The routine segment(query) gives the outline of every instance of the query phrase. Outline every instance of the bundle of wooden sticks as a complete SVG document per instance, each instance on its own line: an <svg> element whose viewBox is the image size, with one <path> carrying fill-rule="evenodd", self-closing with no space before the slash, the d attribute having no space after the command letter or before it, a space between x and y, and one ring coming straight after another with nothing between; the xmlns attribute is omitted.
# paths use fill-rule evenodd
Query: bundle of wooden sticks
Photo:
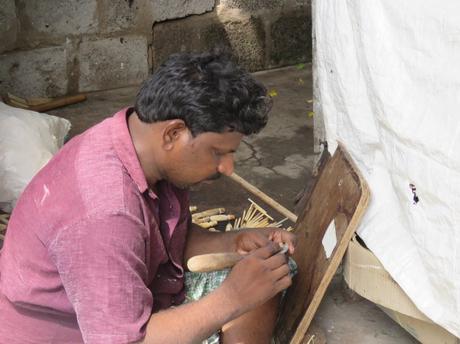
<svg viewBox="0 0 460 344"><path fill-rule="evenodd" d="M242 228L256 228L275 227L280 228L287 219L286 217L280 221L275 221L273 217L269 215L267 211L258 204L252 200L248 199L250 203L249 207L243 211L241 216L237 218L231 214L225 214L225 208L216 208L198 212L196 206L191 206L190 210L192 214L192 222L210 231L217 231L216 228L220 222L227 222L225 229L226 231L235 230ZM293 228L289 227L285 229L289 231Z"/></svg>
<svg viewBox="0 0 460 344"><path fill-rule="evenodd" d="M6 214L0 214L0 240L4 240L5 234L9 219L10 214L4 213Z"/></svg>

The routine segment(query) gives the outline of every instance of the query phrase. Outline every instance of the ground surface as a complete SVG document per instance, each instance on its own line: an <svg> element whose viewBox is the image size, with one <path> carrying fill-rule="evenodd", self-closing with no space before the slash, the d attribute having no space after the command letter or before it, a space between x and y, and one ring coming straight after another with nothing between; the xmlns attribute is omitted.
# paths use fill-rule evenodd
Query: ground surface
<svg viewBox="0 0 460 344"><path fill-rule="evenodd" d="M293 210L295 198L309 179L316 157L313 153L312 104L312 78L309 65L256 73L256 77L264 83L274 96L274 105L268 126L259 135L245 139L236 155L236 172L289 209ZM373 304L359 297L349 298L343 287L340 274L337 274L330 286L315 318L315 322L324 332L329 344L400 344L417 342ZM71 135L77 134L123 107L131 105L139 87L132 87L90 94L85 102L48 112L52 114L68 118L73 124ZM248 194L233 182L224 177L211 184L204 184L193 189L191 202L204 209L220 206L227 207L230 212L238 213L248 205Z"/></svg>

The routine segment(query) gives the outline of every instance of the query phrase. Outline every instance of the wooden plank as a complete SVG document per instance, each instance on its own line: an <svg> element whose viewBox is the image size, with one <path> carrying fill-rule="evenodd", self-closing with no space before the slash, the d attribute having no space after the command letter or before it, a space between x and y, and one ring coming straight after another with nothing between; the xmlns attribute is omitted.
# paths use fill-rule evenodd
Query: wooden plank
<svg viewBox="0 0 460 344"><path fill-rule="evenodd" d="M280 311L280 317L275 333L275 342L280 344L291 343L299 344L303 342L309 326L330 282L340 263L355 230L366 209L370 195L367 185L343 147L339 145L334 155L325 163L309 193L305 195L301 203L305 205L295 225L294 230L297 234L299 240L294 257L298 265L298 273L294 279L293 284L288 290L284 303ZM330 257L326 258L322 244L324 234L332 221L335 221L337 244Z"/></svg>

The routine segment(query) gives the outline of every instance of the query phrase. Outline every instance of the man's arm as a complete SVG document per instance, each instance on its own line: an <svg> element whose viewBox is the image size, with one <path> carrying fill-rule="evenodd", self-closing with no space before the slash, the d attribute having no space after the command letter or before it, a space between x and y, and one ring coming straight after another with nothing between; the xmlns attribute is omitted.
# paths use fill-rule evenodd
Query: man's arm
<svg viewBox="0 0 460 344"><path fill-rule="evenodd" d="M192 223L188 233L184 257L184 264L193 256L210 253L231 252L237 252L241 254L246 254L257 248L265 246L270 241L281 243L287 243L289 246L289 253L293 254L296 243L296 239L295 235L281 229L275 228L270 228L244 229L226 232L211 232Z"/></svg>
<svg viewBox="0 0 460 344"><path fill-rule="evenodd" d="M238 233L237 231L223 232L212 232L202 228L197 225L192 223L189 229L187 237L186 246L184 254L184 260L185 262L190 258L197 255L211 253L228 252L232 252L236 250L235 239Z"/></svg>
<svg viewBox="0 0 460 344"><path fill-rule="evenodd" d="M142 343L148 344L161 343L195 343L201 341L220 329L223 325L252 309L264 303L289 286L291 282L285 254L276 254L278 246L270 242L269 245L255 250L234 266L231 273L221 286L205 297L198 301L156 313L152 315L147 325L146 335Z"/></svg>

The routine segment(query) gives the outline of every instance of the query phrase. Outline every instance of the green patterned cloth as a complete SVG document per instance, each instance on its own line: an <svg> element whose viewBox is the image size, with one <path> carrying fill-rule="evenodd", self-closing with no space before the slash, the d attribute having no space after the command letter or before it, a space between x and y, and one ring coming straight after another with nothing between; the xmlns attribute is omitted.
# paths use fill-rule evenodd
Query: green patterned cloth
<svg viewBox="0 0 460 344"><path fill-rule="evenodd" d="M204 273L200 273L186 272L185 276L186 298L185 303L196 301L205 296L221 285L231 271L231 268L222 270ZM220 332L217 332L201 343L204 344L220 344ZM291 271L291 276L294 276L297 272L297 266L295 262L292 258L289 258L288 264Z"/></svg>

